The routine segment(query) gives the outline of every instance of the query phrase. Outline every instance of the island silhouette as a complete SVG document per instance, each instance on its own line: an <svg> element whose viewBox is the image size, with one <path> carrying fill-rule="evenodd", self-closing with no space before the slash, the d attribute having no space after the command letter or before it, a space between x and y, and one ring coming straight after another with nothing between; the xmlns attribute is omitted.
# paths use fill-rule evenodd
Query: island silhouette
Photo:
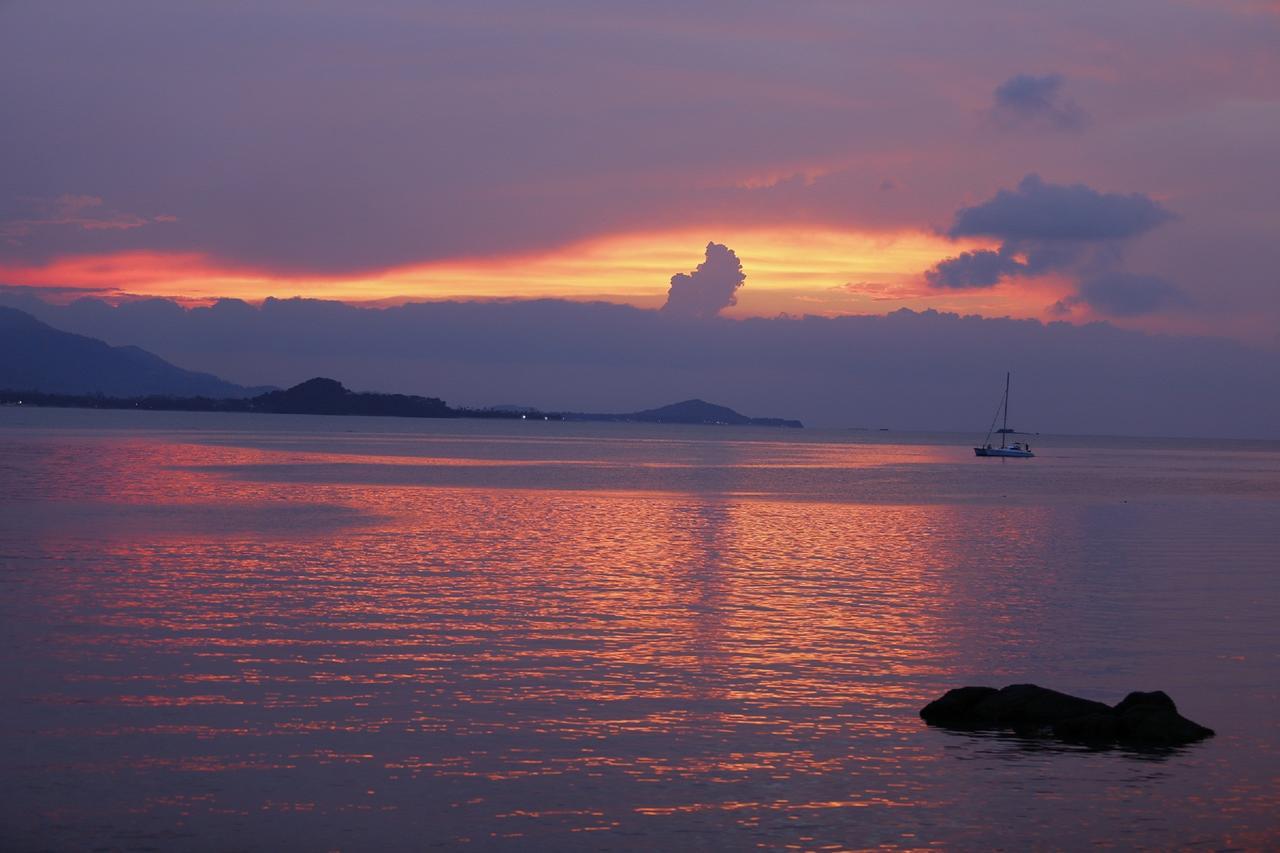
<svg viewBox="0 0 1280 853"><path fill-rule="evenodd" d="M117 397L98 394L74 394L52 393L35 390L0 390L0 404L72 408L116 409L394 417L423 418L465 418L648 423L660 424L727 425L802 428L800 420L777 418L751 418L726 407L695 399L653 409L630 413L543 412L536 409L511 407L491 408L452 407L439 398L400 394L352 391L332 378L316 377L284 390L273 390L251 397L225 397L152 395Z"/></svg>
<svg viewBox="0 0 1280 853"><path fill-rule="evenodd" d="M17 309L0 307L0 404L109 409L242 412L432 418L480 418L791 427L803 427L801 421L781 418L751 418L726 407L695 399L631 413L544 412L533 408L506 406L487 408L450 407L443 399L414 395L352 391L333 378L317 377L283 390L268 386L244 387L210 374L182 369L147 351L134 346L112 346L101 340L58 330Z"/></svg>

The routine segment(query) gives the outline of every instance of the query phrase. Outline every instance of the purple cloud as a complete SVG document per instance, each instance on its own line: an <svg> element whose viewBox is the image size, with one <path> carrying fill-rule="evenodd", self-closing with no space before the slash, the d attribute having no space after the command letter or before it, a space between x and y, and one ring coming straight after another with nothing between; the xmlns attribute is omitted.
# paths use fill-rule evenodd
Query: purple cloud
<svg viewBox="0 0 1280 853"><path fill-rule="evenodd" d="M986 202L958 210L947 233L951 237L988 236L1010 241L1062 241L1095 242L1133 238L1175 218L1174 214L1158 202L1141 193L1124 194L1099 192L1083 184L1058 185L1045 182L1039 175L1033 173L1025 176L1014 190L1002 189Z"/></svg>
<svg viewBox="0 0 1280 853"><path fill-rule="evenodd" d="M706 248L705 260L691 273L678 273L672 276L667 300L661 310L672 316L700 319L714 317L723 309L736 304L736 292L746 280L742 265L734 252L725 245L709 242Z"/></svg>
<svg viewBox="0 0 1280 853"><path fill-rule="evenodd" d="M994 89L992 116L1004 127L1037 126L1060 130L1078 130L1087 123L1087 116L1077 104L1063 93L1064 77L1054 73L1045 75L1017 74Z"/></svg>
<svg viewBox="0 0 1280 853"><path fill-rule="evenodd" d="M1026 175L1014 190L1000 189L990 200L958 210L947 233L950 237L997 237L1003 241L998 250L976 250L940 262L924 274L933 287L954 288L990 287L1007 278L1036 275L1059 270L1073 270L1082 274L1114 269L1121 260L1125 243L1174 218L1174 214L1144 194L1102 193L1083 184L1051 185L1034 173Z"/></svg>
<svg viewBox="0 0 1280 853"><path fill-rule="evenodd" d="M1085 304L1101 315L1124 318L1148 315L1170 308L1190 304L1184 291L1161 277L1114 271L1085 279L1079 283L1078 292L1056 304L1053 309L1056 314L1067 314L1074 305Z"/></svg>
<svg viewBox="0 0 1280 853"><path fill-rule="evenodd" d="M994 287L1001 279L1024 273L1028 266L1016 258L1011 252L1003 248L999 251L983 250L962 253L958 256L940 262L924 274L926 279L934 288L963 289Z"/></svg>
<svg viewBox="0 0 1280 853"><path fill-rule="evenodd" d="M1003 280L1060 271L1076 278L1077 292L1056 304L1051 311L1062 316L1081 303L1108 317L1135 317L1184 304L1184 291L1161 279L1122 271L1124 245L1176 216L1146 195L1103 193L1082 184L1062 185L1048 184L1036 174L1028 174L1014 190L1000 190L989 201L957 211L947 235L954 237L971 236L999 237L1004 241L998 250L978 250L942 260L923 274L929 285L941 289L970 289L991 287Z"/></svg>

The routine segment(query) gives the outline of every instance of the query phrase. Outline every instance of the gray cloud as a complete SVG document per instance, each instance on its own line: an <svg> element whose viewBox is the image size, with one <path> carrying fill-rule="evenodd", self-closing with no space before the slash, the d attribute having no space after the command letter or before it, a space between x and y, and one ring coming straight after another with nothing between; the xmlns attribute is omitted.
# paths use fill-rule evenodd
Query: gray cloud
<svg viewBox="0 0 1280 853"><path fill-rule="evenodd" d="M1042 75L1017 74L1004 82L994 90L992 115L998 123L1006 127L1037 126L1060 130L1076 130L1087 124L1087 117L1081 108L1063 92L1064 78L1058 73Z"/></svg>
<svg viewBox="0 0 1280 853"><path fill-rule="evenodd" d="M743 284L745 277L741 263L734 252L725 245L709 242L706 248L705 260L691 273L678 273L672 276L667 300L661 310L673 316L695 318L708 318L717 315L722 309L736 304L736 292Z"/></svg>
<svg viewBox="0 0 1280 853"><path fill-rule="evenodd" d="M1021 244L1005 243L997 250L977 250L944 260L925 272L925 278L934 288L969 289L992 287L1005 279L1023 276L1034 276L1061 270L1105 269L1120 261L1120 252L1113 246L1093 246L1064 242L1059 243L1022 241Z"/></svg>
<svg viewBox="0 0 1280 853"><path fill-rule="evenodd" d="M1024 273L1027 267L1010 252L1003 248L999 251L983 250L962 253L958 256L944 260L925 273L926 280L935 288L956 289L968 289L992 287L1004 278Z"/></svg>
<svg viewBox="0 0 1280 853"><path fill-rule="evenodd" d="M1078 293L1054 305L1055 313L1066 314L1076 305L1084 304L1103 315L1120 318L1142 316L1190 303L1184 291L1160 277L1114 271L1085 279L1079 283Z"/></svg>
<svg viewBox="0 0 1280 853"><path fill-rule="evenodd" d="M1174 214L1159 203L1141 193L1124 194L1099 192L1083 184L1059 185L1045 182L1038 174L1026 175L1014 190L1001 189L989 201L957 211L947 234L952 237L988 236L1010 241L1062 241L1095 242L1133 238L1175 218Z"/></svg>
<svg viewBox="0 0 1280 853"><path fill-rule="evenodd" d="M948 236L989 236L1004 240L998 250L977 250L946 259L923 273L927 283L938 289L969 289L991 287L1004 280L1064 271L1076 279L1077 292L1053 306L1052 312L1066 316L1076 305L1084 305L1105 316L1123 318L1143 315L1184 304L1182 291L1161 279L1124 272L1121 268L1125 244L1173 218L1174 214L1144 194L1102 193L1083 184L1051 185L1033 173L1024 177L1015 190L1000 190L989 201L957 211Z"/></svg>

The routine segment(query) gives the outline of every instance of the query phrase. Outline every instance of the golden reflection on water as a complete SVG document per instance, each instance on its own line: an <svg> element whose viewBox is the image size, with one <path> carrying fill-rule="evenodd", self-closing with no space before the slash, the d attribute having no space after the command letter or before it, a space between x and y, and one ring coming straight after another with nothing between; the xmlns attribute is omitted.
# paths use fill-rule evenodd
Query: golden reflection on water
<svg viewBox="0 0 1280 853"><path fill-rule="evenodd" d="M325 454L300 437L253 448L152 438L30 443L22 463L36 478L8 481L9 522L27 530L10 588L41 615L14 633L28 655L25 701L53 713L33 722L35 737L87 783L122 774L151 781L136 795L116 791L102 802L146 814L384 814L409 810L424 791L440 801L427 812L451 841L610 832L632 847L655 822L696 833L725 820L764 839L817 848L842 840L840 832L791 830L789 822L815 813L944 809L967 795L932 780L949 757L914 715L919 704L985 660L986 672L1012 671L1032 626L1052 625L1066 572L1052 558L1074 535L1049 506L974 508L957 502L869 503L820 499L820 489L793 500L792 478L819 469L830 482L899 465L942 464L938 448L791 447L784 443L663 448L640 445L635 460L570 443L539 459L478 457L464 444L455 458L376 445ZM413 478L447 469L507 471L505 487L425 484ZM916 846L917 834L887 814L865 840ZM192 777L228 779L205 792ZM673 480L630 479L643 468Z"/></svg>

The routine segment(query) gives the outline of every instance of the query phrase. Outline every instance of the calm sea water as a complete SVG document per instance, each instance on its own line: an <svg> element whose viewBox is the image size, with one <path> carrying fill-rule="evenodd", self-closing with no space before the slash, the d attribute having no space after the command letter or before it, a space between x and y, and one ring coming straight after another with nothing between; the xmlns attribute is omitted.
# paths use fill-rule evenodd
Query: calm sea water
<svg viewBox="0 0 1280 853"><path fill-rule="evenodd" d="M1039 438L1035 461L973 459L971 437L680 427L61 411L0 408L0 848L164 850L666 849L1173 846L1268 848L1280 840L1280 444ZM1164 689L1218 737L1188 748L1161 752L1072 748L1015 736L958 734L923 726L916 711L950 686L1031 681L1112 703L1132 689Z"/></svg>

